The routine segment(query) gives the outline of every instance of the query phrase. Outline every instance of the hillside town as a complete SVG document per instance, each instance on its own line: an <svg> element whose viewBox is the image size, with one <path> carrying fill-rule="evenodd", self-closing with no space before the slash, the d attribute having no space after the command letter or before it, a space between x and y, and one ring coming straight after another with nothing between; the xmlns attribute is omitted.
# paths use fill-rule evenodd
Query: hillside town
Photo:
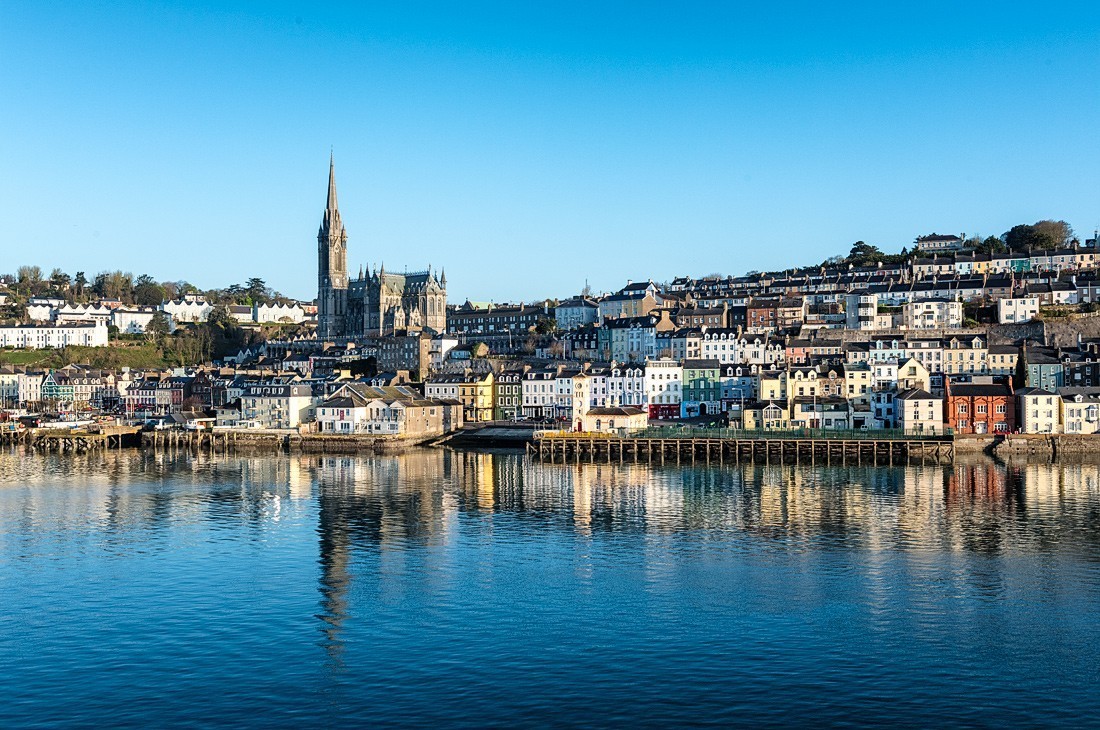
<svg viewBox="0 0 1100 730"><path fill-rule="evenodd" d="M929 235L917 238L914 253L895 263L834 262L808 269L627 283L615 292L517 304L466 302L445 307L442 327L405 327L320 338L315 302L287 302L224 306L195 293L143 307L104 297L75 304L62 291L25 300L26 322L0 327L0 344L6 351L110 347L114 338L144 337L155 321L170 335L220 316L256 333L267 322L294 328L292 336L271 336L214 359L174 367L103 369L75 363L55 368L10 364L0 366L0 406L12 417L78 420L101 415L190 429L254 429L417 437L445 434L470 423L532 422L566 430L622 433L656 423L744 429L896 430L924 434L1097 433L1100 429L1100 338L1083 336L1100 296L1096 241L1028 253L976 253L962 236ZM380 321L410 320L399 299ZM0 303L12 303L19 282L8 276ZM1062 341L1051 341L1056 323L1064 324Z"/></svg>
<svg viewBox="0 0 1100 730"><path fill-rule="evenodd" d="M1081 243L1066 222L1046 221L1014 227L998 238L929 233L894 255L859 240L849 252L815 266L777 271L627 282L615 291L515 303L447 302L447 274L441 269L388 271L382 266L352 275L347 264L348 234L338 208L334 162L330 159L326 204L317 234L318 296L313 302L289 300L255 278L221 291L103 271L93 279L27 266L0 281L0 406L9 422L66 424L104 416L159 428L251 430L425 439L481 423L522 422L560 431L626 433L655 425L752 430L896 431L911 434L1100 433L1100 235Z"/></svg>

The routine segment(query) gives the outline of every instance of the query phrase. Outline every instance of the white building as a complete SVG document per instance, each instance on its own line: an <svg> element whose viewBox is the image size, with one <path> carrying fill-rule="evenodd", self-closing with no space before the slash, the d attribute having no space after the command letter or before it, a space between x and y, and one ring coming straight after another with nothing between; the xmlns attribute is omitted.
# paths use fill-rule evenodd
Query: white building
<svg viewBox="0 0 1100 730"><path fill-rule="evenodd" d="M522 402L522 412L525 418L545 418L555 415L556 395L556 384L557 370L553 368L532 369L524 374L521 386Z"/></svg>
<svg viewBox="0 0 1100 730"><path fill-rule="evenodd" d="M299 384L251 384L245 387L241 400L241 421L246 422L252 427L272 429L294 429L307 420L312 403L312 390L309 385Z"/></svg>
<svg viewBox="0 0 1100 730"><path fill-rule="evenodd" d="M579 430L583 427L583 417L591 406L591 383L588 374L582 371L572 370L565 370L559 374L555 380L556 412L559 419L567 420Z"/></svg>
<svg viewBox="0 0 1100 730"><path fill-rule="evenodd" d="M1055 393L1039 388L1023 388L1016 392L1018 404L1017 413L1018 425L1023 433L1038 434L1052 434L1061 432L1061 397Z"/></svg>
<svg viewBox="0 0 1100 730"><path fill-rule="evenodd" d="M38 322L47 322L53 320L55 310L65 305L65 300L57 298L38 297L30 298L27 308L27 315L30 320Z"/></svg>
<svg viewBox="0 0 1100 730"><path fill-rule="evenodd" d="M903 323L907 330L959 328L963 326L963 306L961 302L942 299L923 299L918 301L910 302L903 306Z"/></svg>
<svg viewBox="0 0 1100 730"><path fill-rule="evenodd" d="M554 312L557 325L559 329L566 331L578 328L599 321L599 305L593 300L586 297L578 297L560 303L555 308Z"/></svg>
<svg viewBox="0 0 1100 730"><path fill-rule="evenodd" d="M607 380L608 396L608 406L631 406L643 408L648 404L646 397L645 369L641 364L628 364L614 365L609 372Z"/></svg>
<svg viewBox="0 0 1100 730"><path fill-rule="evenodd" d="M1035 296L1025 296L1021 297L1003 298L998 300L998 320L1000 324L1026 322L1031 320L1039 314L1039 298Z"/></svg>
<svg viewBox="0 0 1100 730"><path fill-rule="evenodd" d="M107 326L101 322L91 323L83 322L60 325L26 325L0 326L0 347L9 347L27 349L61 348L68 346L84 346L91 347L106 346L108 342Z"/></svg>
<svg viewBox="0 0 1100 730"><path fill-rule="evenodd" d="M846 295L845 302L846 328L851 330L866 331L871 331L878 328L878 319L877 315L878 297L876 293L864 289L851 292Z"/></svg>
<svg viewBox="0 0 1100 730"><path fill-rule="evenodd" d="M589 408L604 407L608 406L609 390L609 383L610 375L609 370L606 366L592 367L587 371L588 379Z"/></svg>
<svg viewBox="0 0 1100 730"><path fill-rule="evenodd" d="M677 418L682 401L683 368L679 361L664 358L655 360L647 360L645 364L645 376L646 398L650 408L650 416L661 418Z"/></svg>
<svg viewBox="0 0 1100 730"><path fill-rule="evenodd" d="M1064 387L1057 390L1061 403L1061 411L1062 429L1064 433L1078 435L1100 433L1100 388Z"/></svg>
<svg viewBox="0 0 1100 730"><path fill-rule="evenodd" d="M648 424L648 416L645 410L635 407L602 407L592 409L586 413L582 420L582 430L586 432L601 433L626 433L645 428Z"/></svg>
<svg viewBox="0 0 1100 730"><path fill-rule="evenodd" d="M736 331L728 328L710 329L704 328L702 335L702 341L700 349L695 355L685 354L684 359L716 359L723 364L739 363L739 341Z"/></svg>
<svg viewBox="0 0 1100 730"><path fill-rule="evenodd" d="M89 321L100 322L106 326L112 323L113 312L112 308L96 303L91 304L71 305L67 304L54 310L53 319L58 324Z"/></svg>
<svg viewBox="0 0 1100 730"><path fill-rule="evenodd" d="M785 362L786 350L782 340L770 340L766 337L756 336L751 338L743 337L737 342L737 358L735 362L739 364L758 365L770 367L780 366Z"/></svg>
<svg viewBox="0 0 1100 730"><path fill-rule="evenodd" d="M460 400L461 385L466 382L466 377L461 374L439 374L431 377L425 383L425 397L429 399L442 400Z"/></svg>
<svg viewBox="0 0 1100 730"><path fill-rule="evenodd" d="M254 322L259 323L285 322L297 324L303 322L306 317L305 312L298 303L292 304L261 304L253 306L252 318Z"/></svg>
<svg viewBox="0 0 1100 730"><path fill-rule="evenodd" d="M175 330L175 323L171 315L155 307L121 307L112 311L112 323L122 334L144 334L150 321L158 314L163 314L168 319L168 328L170 332Z"/></svg>
<svg viewBox="0 0 1100 730"><path fill-rule="evenodd" d="M168 314L177 322L206 322L214 307L202 296L190 294L177 299L165 302L161 305L161 309Z"/></svg>
<svg viewBox="0 0 1100 730"><path fill-rule="evenodd" d="M926 391L917 389L910 389L898 393L894 398L894 417L898 427L907 433L920 434L943 434L944 427L943 399L932 395Z"/></svg>
<svg viewBox="0 0 1100 730"><path fill-rule="evenodd" d="M11 408L17 406L19 402L19 379L21 374L9 366L0 367L0 407Z"/></svg>
<svg viewBox="0 0 1100 730"><path fill-rule="evenodd" d="M18 374L17 383L18 401L21 406L25 407L40 403L42 399L42 384L46 374L42 372L26 372Z"/></svg>
<svg viewBox="0 0 1100 730"><path fill-rule="evenodd" d="M238 322L242 324L253 322L253 309L246 305L230 305L228 308L229 315Z"/></svg>
<svg viewBox="0 0 1100 730"><path fill-rule="evenodd" d="M439 335L433 338L429 344L430 367L433 372L438 372L442 370L448 354L451 350L458 346L459 342L457 338L445 335Z"/></svg>

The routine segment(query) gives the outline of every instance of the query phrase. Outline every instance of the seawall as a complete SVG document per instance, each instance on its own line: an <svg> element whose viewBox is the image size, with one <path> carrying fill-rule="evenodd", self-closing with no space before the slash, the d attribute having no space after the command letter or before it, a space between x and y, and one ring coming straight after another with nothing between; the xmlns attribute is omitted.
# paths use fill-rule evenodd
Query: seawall
<svg viewBox="0 0 1100 730"><path fill-rule="evenodd" d="M185 431L143 432L141 446L157 450L189 450L216 453L243 452L291 452L325 454L396 453L422 445L434 437L409 437L362 435L302 434L292 431L249 430L245 431L207 431L189 432Z"/></svg>

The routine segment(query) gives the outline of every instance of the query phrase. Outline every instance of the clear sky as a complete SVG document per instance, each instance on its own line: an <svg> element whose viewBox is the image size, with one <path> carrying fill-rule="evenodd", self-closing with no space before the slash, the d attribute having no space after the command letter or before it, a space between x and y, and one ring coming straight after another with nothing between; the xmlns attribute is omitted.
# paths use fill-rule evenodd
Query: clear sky
<svg viewBox="0 0 1100 730"><path fill-rule="evenodd" d="M617 288L628 280L814 264L861 239L894 252L923 232L999 234L1015 224L1050 217L1067 219L1084 239L1100 221L1100 3L652 3L478 2L361 4L80 3L8 0L0 5L0 272L28 263L89 273L116 268L213 287L259 276L285 294L309 299L316 295L316 234L324 203L329 150L335 149L341 210L349 235L349 268L384 262L388 269L446 267L451 300L514 300L575 294L588 279L596 290Z"/></svg>

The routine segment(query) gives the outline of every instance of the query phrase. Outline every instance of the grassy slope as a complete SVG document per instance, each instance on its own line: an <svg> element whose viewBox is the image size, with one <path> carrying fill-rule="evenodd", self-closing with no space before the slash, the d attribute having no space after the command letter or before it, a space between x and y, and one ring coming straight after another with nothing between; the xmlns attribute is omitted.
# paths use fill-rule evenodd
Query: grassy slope
<svg viewBox="0 0 1100 730"><path fill-rule="evenodd" d="M167 366L159 350L151 344L144 343L139 345L111 345L104 347L68 347L64 351L54 350L22 350L0 349L0 364L7 364L57 368L72 363L89 365L93 367L114 369L128 367L137 369L162 368Z"/></svg>

